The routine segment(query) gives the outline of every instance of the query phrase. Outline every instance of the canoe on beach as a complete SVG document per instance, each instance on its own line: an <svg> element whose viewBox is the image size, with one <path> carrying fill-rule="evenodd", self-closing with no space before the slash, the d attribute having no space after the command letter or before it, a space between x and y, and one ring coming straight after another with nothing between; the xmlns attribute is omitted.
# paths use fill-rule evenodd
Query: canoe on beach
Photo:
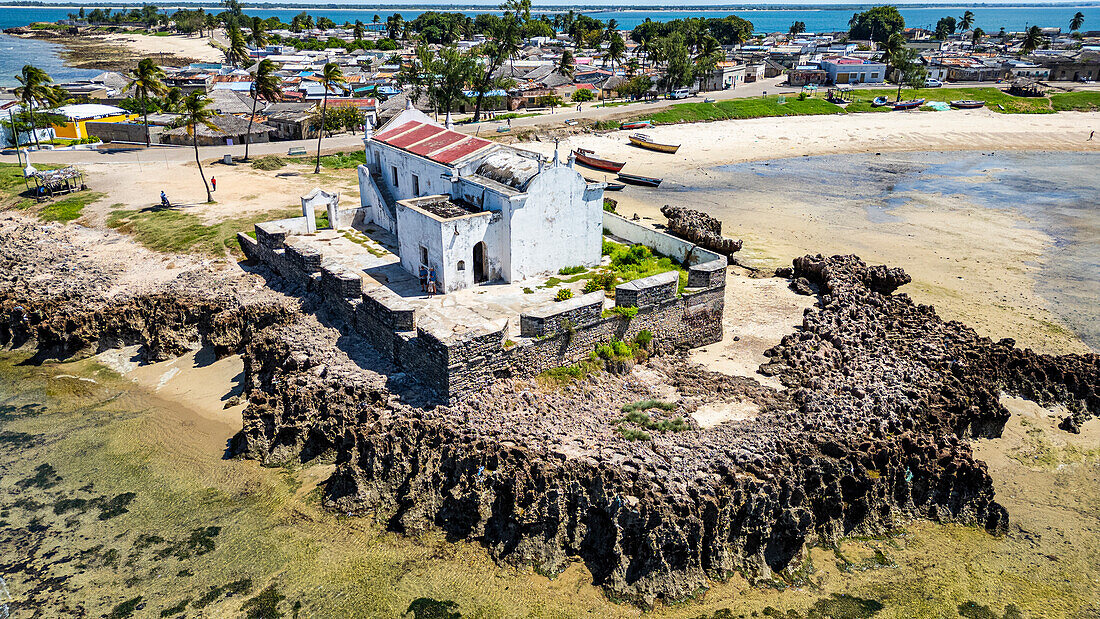
<svg viewBox="0 0 1100 619"><path fill-rule="evenodd" d="M637 185L653 187L658 187L663 179L623 173L620 172L617 177L620 180L626 183Z"/></svg>
<svg viewBox="0 0 1100 619"><path fill-rule="evenodd" d="M602 181L597 179L593 179L588 177L584 177L587 182L592 184L599 183L606 183L605 191L620 191L624 189L625 185L621 183L617 183L610 181Z"/></svg>
<svg viewBox="0 0 1100 619"><path fill-rule="evenodd" d="M588 167L615 173L619 172L625 165L625 162L617 162L596 157L594 152L590 150L581 148L577 148L573 152L577 162Z"/></svg>
<svg viewBox="0 0 1100 619"><path fill-rule="evenodd" d="M872 104L871 102L872 107L885 107L888 103L888 98L884 96L880 96L873 99Z"/></svg>
<svg viewBox="0 0 1100 619"><path fill-rule="evenodd" d="M915 99L917 100L912 100L895 103L892 105L892 109L896 111L909 110L917 109L925 103L925 99Z"/></svg>
<svg viewBox="0 0 1100 619"><path fill-rule="evenodd" d="M620 130L642 129L651 127L652 125L651 121L633 121L629 122L624 122L620 124Z"/></svg>
<svg viewBox="0 0 1100 619"><path fill-rule="evenodd" d="M957 109L977 109L985 106L985 101L977 100L956 100L948 102L950 106Z"/></svg>
<svg viewBox="0 0 1100 619"><path fill-rule="evenodd" d="M680 144L665 144L656 142L646 134L638 133L629 136L629 140L633 145L650 150L672 154L677 152Z"/></svg>

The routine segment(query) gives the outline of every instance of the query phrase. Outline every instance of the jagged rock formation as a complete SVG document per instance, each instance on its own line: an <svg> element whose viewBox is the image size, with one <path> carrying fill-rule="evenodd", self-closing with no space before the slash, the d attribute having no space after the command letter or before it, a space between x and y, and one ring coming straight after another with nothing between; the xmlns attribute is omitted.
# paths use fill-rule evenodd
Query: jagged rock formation
<svg viewBox="0 0 1100 619"><path fill-rule="evenodd" d="M869 267L853 256L800 258L787 275L806 278L820 293L820 304L805 313L802 329L782 339L760 371L778 376L789 389L780 393L749 378L725 376L689 364L679 356L658 357L626 376L594 373L558 389L511 379L498 380L454 406L427 407L415 382L387 365L364 342L340 333L335 317L314 316L246 274L195 272L132 294L117 293L118 272L71 267L79 250L41 251L64 241L29 226L0 233L0 343L35 347L41 360L124 344L142 343L154 360L202 345L245 355L245 427L232 444L234 453L270 464L323 458L337 465L324 490L324 504L340 511L374 515L399 532L439 528L453 538L479 540L498 561L529 564L552 573L579 559L590 569L596 582L618 595L646 602L684 597L736 570L763 578L795 568L807 543L853 534L875 534L915 517L978 524L996 533L1005 530L1008 515L995 499L985 464L974 460L966 437L998 435L1008 415L996 399L1000 390L1071 406L1073 428L1100 411L1096 396L1097 355L1046 356L1018 350L1009 339L994 343L893 291L909 279L900 269ZM649 409L651 440L631 440L621 407L653 396L655 380L680 394L674 410ZM703 428L691 415L747 401L756 413Z"/></svg>
<svg viewBox="0 0 1100 619"><path fill-rule="evenodd" d="M742 248L742 241L722 237L721 229L722 225L720 221L702 212L688 208L666 205L660 210L668 221L667 228L669 232L702 247L719 253L728 257Z"/></svg>

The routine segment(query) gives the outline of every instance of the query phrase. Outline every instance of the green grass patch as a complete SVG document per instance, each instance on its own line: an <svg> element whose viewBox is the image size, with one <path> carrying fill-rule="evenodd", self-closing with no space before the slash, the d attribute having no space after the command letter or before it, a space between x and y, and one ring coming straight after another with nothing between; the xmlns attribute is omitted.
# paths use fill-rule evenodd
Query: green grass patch
<svg viewBox="0 0 1100 619"><path fill-rule="evenodd" d="M986 108L999 113L1049 113L1053 111L1050 99L1046 97L1017 97L1010 95L995 87L966 87L962 88L943 87L939 88L902 89L901 100L925 99L929 101L976 100L986 101ZM897 98L897 88L891 88L859 90L853 91L853 101L847 107L847 112L890 111L890 107L872 108L871 103L874 98L884 95L891 103Z"/></svg>
<svg viewBox="0 0 1100 619"><path fill-rule="evenodd" d="M559 269L558 273L561 275L572 275L586 272L588 270L586 266L577 265L575 266L569 266Z"/></svg>
<svg viewBox="0 0 1100 619"><path fill-rule="evenodd" d="M785 96L785 103L779 103L779 95L766 97L734 99L708 103L704 102L675 104L668 109L656 112L643 117L659 124L664 124L751 118L831 114L844 113L845 109L821 99L811 98L800 100L792 96Z"/></svg>
<svg viewBox="0 0 1100 619"><path fill-rule="evenodd" d="M1059 93L1050 96L1051 104L1052 108L1056 111L1100 111L1100 91L1083 91L1079 92Z"/></svg>
<svg viewBox="0 0 1100 619"><path fill-rule="evenodd" d="M256 213L250 216L225 220L209 225L204 224L198 216L184 211L173 209L148 208L140 210L116 210L107 217L107 226L132 235L138 242L152 250L173 253L195 253L220 257L228 253L234 256L242 256L236 237L237 232L251 229L256 223L295 216L299 213L299 209L289 209L285 211Z"/></svg>
<svg viewBox="0 0 1100 619"><path fill-rule="evenodd" d="M537 113L507 113L505 114L500 114L493 117L490 121L496 121L532 117L541 115Z"/></svg>
<svg viewBox="0 0 1100 619"><path fill-rule="evenodd" d="M365 151L351 151L349 152L343 152L330 155L325 155L321 157L321 163L322 167L336 169L343 169L356 168L358 165L365 164ZM309 161L313 161L315 157L313 158L305 158Z"/></svg>
<svg viewBox="0 0 1100 619"><path fill-rule="evenodd" d="M277 155L266 155L255 159L251 161L251 166L255 169L266 171L272 171L280 169L286 166L287 162L282 158Z"/></svg>
<svg viewBox="0 0 1100 619"><path fill-rule="evenodd" d="M99 192L83 191L55 201L44 204L38 211L38 216L45 221L69 222L78 219L86 206L103 198L105 194Z"/></svg>
<svg viewBox="0 0 1100 619"><path fill-rule="evenodd" d="M638 307L634 306L617 306L603 311L603 317L619 316L628 320L634 318L638 312Z"/></svg>

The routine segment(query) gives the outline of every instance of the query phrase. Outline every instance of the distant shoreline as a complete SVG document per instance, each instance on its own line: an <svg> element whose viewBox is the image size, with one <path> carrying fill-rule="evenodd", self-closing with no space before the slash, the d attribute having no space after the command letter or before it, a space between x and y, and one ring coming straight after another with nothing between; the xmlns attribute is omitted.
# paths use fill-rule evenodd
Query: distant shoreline
<svg viewBox="0 0 1100 619"><path fill-rule="evenodd" d="M822 4L774 4L714 6L708 5L533 5L533 12L614 12L637 11L668 12L721 12L804 11L808 10L835 11L862 10L882 3L855 3L842 5ZM243 10L301 10L313 12L336 11L361 11L365 12L402 10L466 12L471 11L500 11L497 4L488 1L484 4L449 5L443 4L392 4L384 5L327 4L323 6L315 6L304 3L289 3L283 2L250 4ZM989 3L968 3L960 2L916 3L893 3L900 8L913 9L946 8L953 9L961 7L974 8L1019 9L1036 8L1100 8L1100 2L1083 2ZM0 8L14 9L35 8L69 9L120 8L140 8L144 4L140 2L96 3L76 5L35 2L0 4ZM169 5L157 5L160 10L188 9L199 8L225 10L220 4L208 2L176 2Z"/></svg>

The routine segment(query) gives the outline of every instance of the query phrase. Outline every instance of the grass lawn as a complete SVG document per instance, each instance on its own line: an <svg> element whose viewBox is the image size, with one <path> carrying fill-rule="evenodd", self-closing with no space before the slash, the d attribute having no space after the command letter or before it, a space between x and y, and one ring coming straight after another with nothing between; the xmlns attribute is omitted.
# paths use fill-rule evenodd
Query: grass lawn
<svg viewBox="0 0 1100 619"><path fill-rule="evenodd" d="M642 116L658 124L664 124L718 120L807 115L816 115L844 113L844 109L821 98L808 98L804 100L798 100L797 96L786 96L786 103L780 104L778 95L768 97L733 99L709 103L704 102L675 104L669 109Z"/></svg>
<svg viewBox="0 0 1100 619"><path fill-rule="evenodd" d="M365 151L360 150L356 151L349 151L326 155L321 155L321 166L325 168L342 169L351 169L365 163ZM315 165L316 157L316 153L310 155L291 157L284 161L306 165Z"/></svg>
<svg viewBox="0 0 1100 619"><path fill-rule="evenodd" d="M19 164L11 163L0 163L0 208L13 208L25 209L34 205L33 190L28 190L23 176L22 169ZM43 170L54 169L59 166L43 164L36 164L36 168Z"/></svg>
<svg viewBox="0 0 1100 619"><path fill-rule="evenodd" d="M82 214L84 207L104 197L104 193L84 190L52 202L45 203L36 213L42 220L49 221L68 222L78 219Z"/></svg>
<svg viewBox="0 0 1100 619"><path fill-rule="evenodd" d="M943 87L915 89L903 88L901 95L903 101L923 98L928 101L977 100L984 100L988 109L1001 113L1052 113L1050 98L1044 97L1017 97L1006 94L998 87L972 87L962 88ZM875 97L886 96L892 103L897 95L897 88L859 90L854 91L853 102L848 107L849 112L871 111L870 103Z"/></svg>
<svg viewBox="0 0 1100 619"><path fill-rule="evenodd" d="M262 212L244 217L225 220L211 225L205 225L197 215L176 209L163 209L151 207L139 210L117 210L112 212L106 221L108 226L131 235L143 245L152 250L173 253L196 253L219 257L228 253L240 257L241 252L235 236L238 232L251 230L255 223L294 216L300 213L300 209L293 208L272 212Z"/></svg>
<svg viewBox="0 0 1100 619"><path fill-rule="evenodd" d="M1052 108L1057 111L1100 111L1100 91L1079 91L1081 92L1063 93L1058 93L1050 96Z"/></svg>

